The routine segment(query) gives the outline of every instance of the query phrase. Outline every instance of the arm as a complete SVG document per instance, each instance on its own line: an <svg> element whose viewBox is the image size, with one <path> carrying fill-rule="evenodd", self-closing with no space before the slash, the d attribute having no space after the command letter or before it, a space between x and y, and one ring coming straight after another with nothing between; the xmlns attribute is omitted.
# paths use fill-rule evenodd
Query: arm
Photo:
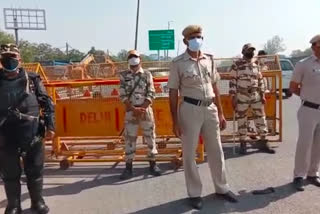
<svg viewBox="0 0 320 214"><path fill-rule="evenodd" d="M153 79L152 75L149 71L147 74L147 88L146 99L143 104L142 107L144 108L148 108L152 103L155 97L155 91Z"/></svg>
<svg viewBox="0 0 320 214"><path fill-rule="evenodd" d="M170 70L168 82L169 94L169 98L170 108L173 124L173 133L178 137L182 136L181 135L181 130L179 126L178 119L178 101L180 82L180 78L178 72L178 66L176 63L172 62L170 66Z"/></svg>
<svg viewBox="0 0 320 214"><path fill-rule="evenodd" d="M44 117L45 125L47 129L47 130L54 131L55 129L55 113L54 104L50 96L49 97L44 86L39 76L34 80L35 84L35 93L37 97L38 102L42 111Z"/></svg>
<svg viewBox="0 0 320 214"><path fill-rule="evenodd" d="M131 104L129 99L128 98L128 97L125 85L125 80L122 74L118 75L120 76L120 90L119 88L120 96L120 100L125 104L126 110L127 111L133 110L133 106Z"/></svg>
<svg viewBox="0 0 320 214"><path fill-rule="evenodd" d="M169 98L170 108L172 119L174 124L177 124L178 122L178 112L177 114L178 110L178 90L176 89L170 89L169 92Z"/></svg>
<svg viewBox="0 0 320 214"><path fill-rule="evenodd" d="M301 89L302 83L301 85L303 78L303 73L304 69L303 68L303 64L299 62L297 63L291 78L289 89L290 91L298 96L300 96Z"/></svg>
<svg viewBox="0 0 320 214"><path fill-rule="evenodd" d="M219 121L220 129L223 130L226 128L226 121L223 114L223 110L221 102L220 93L219 88L218 90L217 82L220 81L220 75L217 71L216 66L213 66L214 70L212 72L212 85L213 91L215 95L214 101L216 106L217 106Z"/></svg>
<svg viewBox="0 0 320 214"><path fill-rule="evenodd" d="M265 81L264 81L262 73L259 70L258 79L258 87L262 103L263 104L265 104L266 101L265 96L265 89L266 89L265 85Z"/></svg>
<svg viewBox="0 0 320 214"><path fill-rule="evenodd" d="M231 66L230 73L229 90L229 94L233 96L235 96L237 91L237 68L236 64L234 64Z"/></svg>
<svg viewBox="0 0 320 214"><path fill-rule="evenodd" d="M220 93L216 83L214 83L213 86L213 90L215 94L215 100L214 98L215 106L216 104L218 110L218 114L220 125L220 129L223 130L226 128L226 121L223 114L223 110L221 102Z"/></svg>
<svg viewBox="0 0 320 214"><path fill-rule="evenodd" d="M300 84L293 81L291 81L290 84L289 88L291 92L298 96L300 96Z"/></svg>

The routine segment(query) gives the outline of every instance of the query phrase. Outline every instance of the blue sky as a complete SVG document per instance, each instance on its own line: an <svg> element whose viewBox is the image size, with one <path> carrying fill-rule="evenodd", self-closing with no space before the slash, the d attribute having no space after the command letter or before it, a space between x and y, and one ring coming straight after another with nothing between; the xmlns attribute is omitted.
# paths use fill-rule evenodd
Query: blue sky
<svg viewBox="0 0 320 214"><path fill-rule="evenodd" d="M170 56L176 56L178 44L180 43L180 54L184 51L185 47L182 41L181 31L189 24L200 24L204 29L204 51L212 53L218 57L230 57L238 55L243 44L249 42L253 43L258 49L262 48L264 43L275 35L278 35L284 39L287 49L284 53L289 54L296 49L303 49L310 47L308 43L311 37L320 33L319 23L320 17L320 0L219 0L141 0L139 31L138 50L148 54L157 52L148 50L148 30L166 29L170 20L171 28L175 30L176 42L176 50L170 52ZM0 0L1 9L0 14L0 29L4 30L3 7L13 7L45 9L47 14L47 31L19 31L20 38L35 42L44 42L49 43L56 47L63 47L67 41L74 48L87 52L92 45L99 49L108 50L114 54L123 49L132 49L134 45L136 10L137 0L56 0Z"/></svg>

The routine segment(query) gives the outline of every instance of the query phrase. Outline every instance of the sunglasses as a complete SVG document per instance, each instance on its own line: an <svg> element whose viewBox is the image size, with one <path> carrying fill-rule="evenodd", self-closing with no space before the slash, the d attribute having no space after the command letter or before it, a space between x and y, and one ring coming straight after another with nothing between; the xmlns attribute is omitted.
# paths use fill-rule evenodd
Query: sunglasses
<svg viewBox="0 0 320 214"><path fill-rule="evenodd" d="M198 39L203 39L203 37L201 36L190 36L189 39L190 40L197 38Z"/></svg>
<svg viewBox="0 0 320 214"><path fill-rule="evenodd" d="M139 58L139 56L132 54L128 56L128 59L135 57L135 58Z"/></svg>

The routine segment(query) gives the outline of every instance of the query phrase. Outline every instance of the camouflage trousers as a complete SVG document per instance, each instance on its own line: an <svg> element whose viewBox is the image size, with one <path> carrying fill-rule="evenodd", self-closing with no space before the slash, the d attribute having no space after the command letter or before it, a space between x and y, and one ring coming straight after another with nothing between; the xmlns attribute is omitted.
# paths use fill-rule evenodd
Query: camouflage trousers
<svg viewBox="0 0 320 214"><path fill-rule="evenodd" d="M251 107L253 119L256 129L261 138L265 138L265 137L267 133L267 126L264 109L264 106L261 101L261 97L259 93L258 92L254 92L254 93L247 94L243 93L237 93L237 97L236 116L238 124L238 131L240 136L240 140L245 140L247 136L248 128L248 120L247 122L249 108Z"/></svg>
<svg viewBox="0 0 320 214"><path fill-rule="evenodd" d="M136 118L138 117L134 116L132 111L126 112L125 119L125 128L124 132L125 142L125 158L126 162L129 162L133 160L135 155L136 149L136 144L138 133L139 127L140 127L143 133L144 139L147 144L148 148L148 156L151 160L155 160L155 155L159 153L158 152L156 147L155 138L156 137L155 132L155 124L154 120L153 111L151 107L150 107L146 109L146 113L144 117Z"/></svg>

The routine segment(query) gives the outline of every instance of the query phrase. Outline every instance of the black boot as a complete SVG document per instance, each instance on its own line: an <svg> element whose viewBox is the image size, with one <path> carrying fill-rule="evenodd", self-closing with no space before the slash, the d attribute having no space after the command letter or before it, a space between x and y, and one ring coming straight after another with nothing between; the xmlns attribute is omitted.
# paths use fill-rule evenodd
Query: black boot
<svg viewBox="0 0 320 214"><path fill-rule="evenodd" d="M157 166L156 161L151 161L149 162L150 164L150 169L149 167L150 173L151 175L156 176L161 176L162 173L161 172L160 168Z"/></svg>
<svg viewBox="0 0 320 214"><path fill-rule="evenodd" d="M39 178L35 180L29 180L27 181L27 185L29 192L29 193L31 200L31 209L34 213L41 214L45 214L49 213L49 209L47 205L46 205L42 196L43 184L43 179L41 178Z"/></svg>
<svg viewBox="0 0 320 214"><path fill-rule="evenodd" d="M245 155L247 153L247 149L246 142L244 141L240 141L240 149L239 153Z"/></svg>
<svg viewBox="0 0 320 214"><path fill-rule="evenodd" d="M129 179L133 176L132 166L132 162L128 162L126 163L126 167L125 169L120 176L120 180L124 180Z"/></svg>
<svg viewBox="0 0 320 214"><path fill-rule="evenodd" d="M260 151L271 154L275 154L276 152L275 150L271 148L270 144L267 139L261 139L257 142L257 146Z"/></svg>
<svg viewBox="0 0 320 214"><path fill-rule="evenodd" d="M5 182L4 185L7 198L8 202L8 204L5 211L5 214L20 214L22 213L20 201L21 191L21 185L19 181L13 181L9 182Z"/></svg>

